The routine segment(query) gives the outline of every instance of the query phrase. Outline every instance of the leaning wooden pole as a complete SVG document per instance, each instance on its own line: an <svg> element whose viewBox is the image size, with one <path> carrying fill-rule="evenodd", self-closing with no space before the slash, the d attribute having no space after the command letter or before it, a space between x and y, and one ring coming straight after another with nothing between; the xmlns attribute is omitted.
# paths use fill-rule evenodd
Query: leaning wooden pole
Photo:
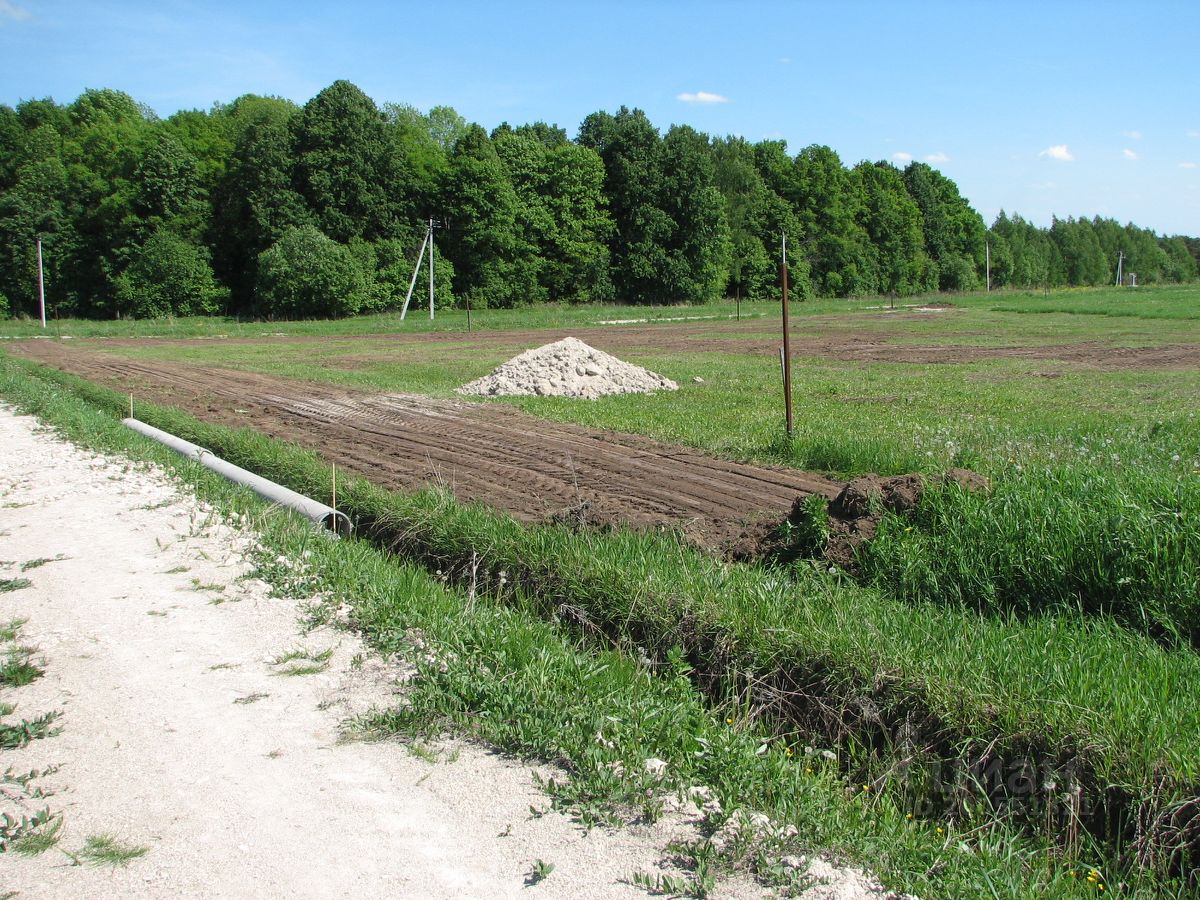
<svg viewBox="0 0 1200 900"><path fill-rule="evenodd" d="M405 319L409 306L415 285L421 266L427 244L430 239L430 232L427 230L419 252L417 261L401 312L400 318L402 322Z"/></svg>

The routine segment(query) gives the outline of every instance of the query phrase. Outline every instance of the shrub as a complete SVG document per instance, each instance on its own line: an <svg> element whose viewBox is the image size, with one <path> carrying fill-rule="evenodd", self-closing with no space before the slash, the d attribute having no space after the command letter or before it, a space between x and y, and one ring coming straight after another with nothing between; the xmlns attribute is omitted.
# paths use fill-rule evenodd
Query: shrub
<svg viewBox="0 0 1200 900"><path fill-rule="evenodd" d="M172 315L206 315L220 312L229 293L216 282L210 263L208 251L169 231L157 230L135 252L129 267L116 279L116 296L121 310L136 318L149 318Z"/></svg>
<svg viewBox="0 0 1200 900"><path fill-rule="evenodd" d="M940 265L940 288L947 291L969 291L977 289L981 284L973 261L966 256L959 254L950 254L942 258Z"/></svg>
<svg viewBox="0 0 1200 900"><path fill-rule="evenodd" d="M313 225L288 228L274 245L259 255L257 290L257 301L260 312L274 318L340 317L353 315L369 305L368 283L359 262L348 248L330 239Z"/></svg>

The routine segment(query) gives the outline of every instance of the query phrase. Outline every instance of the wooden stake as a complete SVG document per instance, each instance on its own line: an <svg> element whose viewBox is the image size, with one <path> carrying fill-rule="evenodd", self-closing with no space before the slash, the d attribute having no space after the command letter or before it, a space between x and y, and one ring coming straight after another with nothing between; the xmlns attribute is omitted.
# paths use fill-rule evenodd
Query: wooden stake
<svg viewBox="0 0 1200 900"><path fill-rule="evenodd" d="M793 420L790 353L790 338L788 282L788 270L786 252L786 232L782 237L782 251L781 268L782 290L783 356L786 430L787 436L791 439L793 432Z"/></svg>
<svg viewBox="0 0 1200 900"><path fill-rule="evenodd" d="M129 407L130 411L129 416L131 419L135 417L134 414L134 399L132 391L129 396Z"/></svg>
<svg viewBox="0 0 1200 900"><path fill-rule="evenodd" d="M338 520L336 515L337 511L337 493L336 470L336 464L331 462L332 482L332 501L331 506L335 514L333 519L335 535L339 526L337 524Z"/></svg>

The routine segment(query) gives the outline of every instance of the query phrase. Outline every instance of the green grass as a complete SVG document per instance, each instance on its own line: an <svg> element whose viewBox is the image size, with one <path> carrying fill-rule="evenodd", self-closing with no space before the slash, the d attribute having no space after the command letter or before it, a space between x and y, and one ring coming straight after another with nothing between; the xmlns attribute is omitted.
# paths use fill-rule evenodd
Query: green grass
<svg viewBox="0 0 1200 900"><path fill-rule="evenodd" d="M1093 315L1122 318L1153 319L1168 319L1180 322L1200 320L1200 306L1196 305L1197 288L1193 285L1147 287L1130 290L1112 287L1086 290L1056 291L1049 295L1037 292L1027 292L1004 298L993 308L1004 312L1079 315Z"/></svg>
<svg viewBox="0 0 1200 900"><path fill-rule="evenodd" d="M773 366L745 353L631 356L675 377L702 374L706 382L667 398L615 398L586 406L553 400L515 401L539 415L652 433L733 455L842 471L935 471L957 462L985 471L996 485L987 498L932 491L913 522L887 521L866 568L879 589L865 589L804 570L791 579L708 561L668 540L572 534L561 529L524 529L482 510L464 510L441 497L404 498L351 484L348 502L383 541L450 574L477 553L489 561L483 590L495 590L502 568L519 614L556 617L566 631L601 636L670 670L671 657L696 671L711 703L733 703L763 719L767 737L815 741L840 749L838 771L861 775L902 809L936 792L920 781L982 755L1005 764L1027 758L1057 779L1067 766L1099 818L1114 812L1113 822L1085 822L1114 848L1123 838L1122 810L1166 808L1196 795L1200 719L1186 696L1198 673L1194 652L1159 648L1111 619L1163 639L1186 634L1195 596L1195 475L1200 439L1188 409L1197 389L1197 373L1094 371L1063 364L1060 378L1042 379L1043 363L1004 360L948 366L856 365L815 358L799 366L801 430L792 446L778 441ZM1186 309L1195 289L1169 295L1170 331L1147 316L1097 312L1119 300L1100 292L1050 298L1071 308L1034 317L993 309L1007 303L1036 307L1040 297L962 298L972 322L1038 321L1019 338L1032 343L1048 323L1067 322L1072 338L1095 339L1118 318L1127 342L1166 343L1191 336ZM147 409L153 420L303 491L319 494L329 477L313 460L251 435L234 435L161 410ZM415 383L438 394L463 381L462 361L439 373L433 351L418 350L402 363ZM886 775L903 747L900 738L926 740L926 751L905 782ZM505 705L504 697L472 688L461 712L439 719L466 728L482 704ZM56 376L52 381L115 411L120 404L111 395ZM890 339L924 341L937 334L927 317ZM385 388L394 373L367 368L353 376ZM821 312L802 322L815 330L849 318ZM1072 831L1052 819L1065 808L1051 805L1051 832L1063 841ZM1001 344L1025 326L1009 325L994 337ZM946 814L945 797L920 813ZM951 809L957 826L970 818L962 809ZM491 364L476 354L469 366Z"/></svg>
<svg viewBox="0 0 1200 900"><path fill-rule="evenodd" d="M83 848L74 855L95 865L126 866L133 860L141 857L149 853L149 848L126 843L111 834L88 835Z"/></svg>
<svg viewBox="0 0 1200 900"><path fill-rule="evenodd" d="M1130 835L1131 816L1188 800L1200 776L1200 706L1186 686L1200 679L1200 658L1190 652L1169 652L1105 621L1042 615L1026 621L983 617L939 604L912 605L814 572L795 579L741 566L727 566L686 549L668 537L577 533L557 527L527 528L486 510L460 507L441 494L402 496L350 480L339 494L343 508L357 513L363 531L402 553L453 576L480 556L487 561L478 588L503 593L524 612L557 619L565 628L619 645L670 668L687 666L713 702L737 705L736 721L761 719L777 741L839 747L840 769L886 790L898 807L965 821L971 818L961 802L1006 799L987 783L970 787L970 778L987 779L987 764L1009 773L1027 761L1047 780L1078 787L1087 808L1077 811L1114 853ZM228 458L320 498L328 483L327 471L311 457L254 434L204 426L180 414L147 407L142 414L160 426L211 447ZM1072 812L1044 794L1039 777L1009 813L1027 821L1049 814L1053 834L1068 840L1073 826L1056 818ZM120 408L121 397L54 375L97 403ZM894 767L913 741L923 749L900 780ZM947 797L934 782L949 772L966 781ZM8 381L4 392L30 398L29 382ZM62 391L41 381L43 391Z"/></svg>
<svg viewBox="0 0 1200 900"><path fill-rule="evenodd" d="M328 669L330 660L333 654L333 649L329 648L319 651L312 651L305 648L296 648L277 655L269 663L275 670L272 674L283 676L298 676L318 674Z"/></svg>
<svg viewBox="0 0 1200 900"><path fill-rule="evenodd" d="M16 646L4 648L3 655L0 659L0 686L7 687L20 687L30 684L44 674L44 669L33 661L33 656L37 652L35 648Z"/></svg>
<svg viewBox="0 0 1200 900"><path fill-rule="evenodd" d="M426 332L467 332L467 315L463 309L438 309L432 322L427 311L414 308L403 322L397 313L385 313L338 320L317 320L286 322L269 322L220 317L204 317L109 321L74 319L50 319L44 331L34 319L0 319L0 338L25 338L42 336L195 338L258 337L281 335L368 335L403 331ZM719 301L701 305L656 307L607 304L545 304L513 310L490 309L472 311L472 326L478 330L566 327L589 325L605 320L622 319L674 320L683 317L734 317L734 301ZM743 302L742 318L761 316L775 309L775 304ZM820 308L837 309L843 305L841 301L819 301Z"/></svg>
<svg viewBox="0 0 1200 900"><path fill-rule="evenodd" d="M48 563L56 561L61 561L62 556L52 558L38 558L26 561L20 565L20 570L23 572L38 568Z"/></svg>
<svg viewBox="0 0 1200 900"><path fill-rule="evenodd" d="M25 833L11 842L7 850L26 856L34 856L39 855L53 848L59 842L61 826L63 821L61 817L57 817L51 823Z"/></svg>
<svg viewBox="0 0 1200 900"><path fill-rule="evenodd" d="M61 716L61 712L51 711L29 720L21 720L15 723L0 722L0 750L6 750L17 749L25 746L34 740L50 737L58 734L60 729L53 727L53 722Z"/></svg>
<svg viewBox="0 0 1200 900"><path fill-rule="evenodd" d="M11 592L29 587L32 583L29 579L23 578L0 578L0 593L4 593Z"/></svg>
<svg viewBox="0 0 1200 900"><path fill-rule="evenodd" d="M14 641L20 632L21 628L29 620L22 618L16 618L0 625L0 643L9 642Z"/></svg>

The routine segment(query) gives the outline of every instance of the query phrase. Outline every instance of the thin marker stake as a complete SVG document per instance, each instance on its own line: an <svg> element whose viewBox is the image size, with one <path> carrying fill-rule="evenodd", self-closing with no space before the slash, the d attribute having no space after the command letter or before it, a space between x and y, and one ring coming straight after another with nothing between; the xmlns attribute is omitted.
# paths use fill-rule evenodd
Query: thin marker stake
<svg viewBox="0 0 1200 900"><path fill-rule="evenodd" d="M790 440L793 433L793 420L790 355L790 331L789 318L788 271L786 251L786 231L782 236L781 278L782 284L782 306L783 346L781 350L782 356L785 398L786 433Z"/></svg>
<svg viewBox="0 0 1200 900"><path fill-rule="evenodd" d="M332 483L332 500L331 507L335 514L333 520L335 534L337 529L337 519L336 515L337 509L337 493L336 470L336 463L331 463Z"/></svg>

